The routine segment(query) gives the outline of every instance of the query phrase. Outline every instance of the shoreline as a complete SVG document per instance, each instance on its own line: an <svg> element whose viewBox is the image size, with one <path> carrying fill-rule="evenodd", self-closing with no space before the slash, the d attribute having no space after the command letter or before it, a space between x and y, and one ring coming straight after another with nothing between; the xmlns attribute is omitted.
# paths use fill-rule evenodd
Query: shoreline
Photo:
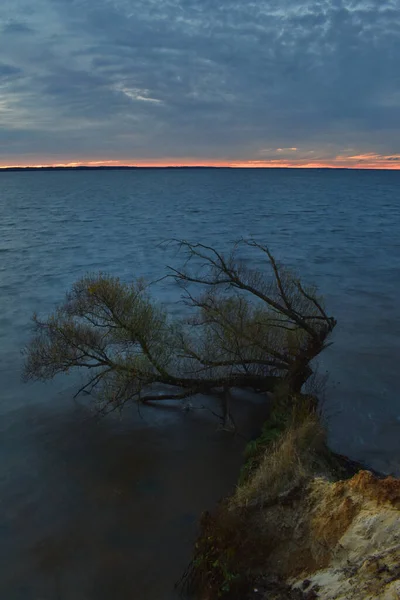
<svg viewBox="0 0 400 600"><path fill-rule="evenodd" d="M13 172L76 171L116 171L120 170L124 171L135 170L211 170L264 171L338 171L349 171L364 172L368 171L377 172L383 171L388 172L393 172L400 171L400 169L384 167L351 167L317 166L313 167L307 166L247 166L243 167L235 166L204 166L200 165L154 166L131 166L127 165L113 166L98 166L82 165L80 166L22 166L0 167L0 172Z"/></svg>
<svg viewBox="0 0 400 600"><path fill-rule="evenodd" d="M331 451L327 445L325 428L321 424L319 413L311 408L296 410L306 397L294 398L294 409L279 422L272 416L265 424L262 436L252 443L252 452L247 457L248 470L242 470L236 490L231 496L221 501L212 513L203 513L200 525L200 534L195 545L193 559L178 585L191 597L207 600L315 600L356 600L397 598L396 593L400 593L400 480L369 469L363 464Z"/></svg>

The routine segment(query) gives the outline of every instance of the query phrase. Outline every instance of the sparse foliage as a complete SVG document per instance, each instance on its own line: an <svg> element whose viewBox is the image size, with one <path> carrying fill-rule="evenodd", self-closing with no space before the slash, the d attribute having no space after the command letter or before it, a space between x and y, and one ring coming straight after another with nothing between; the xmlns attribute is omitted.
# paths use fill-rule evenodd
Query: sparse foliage
<svg viewBox="0 0 400 600"><path fill-rule="evenodd" d="M327 345L327 338L337 322L327 314L315 289L305 287L297 277L278 264L268 249L252 240L243 240L235 244L228 257L205 245L180 241L179 245L186 258L183 270L169 269L169 275L182 287L184 301L191 310L191 318L173 322L164 310L151 300L145 283L140 279L129 285L107 274L89 275L76 282L63 303L45 321L34 316L36 334L26 350L25 377L45 380L78 367L88 370L88 380L80 391L95 392L105 411L120 408L128 401L152 402L168 399L183 399L199 393L224 392L227 403L230 389L236 387L272 393L277 384L285 383L293 393L298 393L312 373L310 363ZM265 270L252 270L238 256L244 246L264 258Z"/></svg>

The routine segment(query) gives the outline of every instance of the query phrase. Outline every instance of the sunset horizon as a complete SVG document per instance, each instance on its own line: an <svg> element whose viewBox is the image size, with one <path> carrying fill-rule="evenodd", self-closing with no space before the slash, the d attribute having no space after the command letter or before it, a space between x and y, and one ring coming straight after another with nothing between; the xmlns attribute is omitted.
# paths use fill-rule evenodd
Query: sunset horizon
<svg viewBox="0 0 400 600"><path fill-rule="evenodd" d="M387 156L371 155L340 157L330 160L305 161L301 159L297 161L273 160L268 161L256 160L221 160L169 159L117 160L87 160L56 162L49 161L33 162L23 162L11 164L0 163L0 170L15 169L76 168L184 168L207 168L280 169L337 169L360 170L400 170L399 155Z"/></svg>

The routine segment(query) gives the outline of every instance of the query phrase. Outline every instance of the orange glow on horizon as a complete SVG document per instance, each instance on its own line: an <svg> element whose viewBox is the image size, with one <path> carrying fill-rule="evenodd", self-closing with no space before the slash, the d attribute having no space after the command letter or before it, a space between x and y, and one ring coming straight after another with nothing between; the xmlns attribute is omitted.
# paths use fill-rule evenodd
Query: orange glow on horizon
<svg viewBox="0 0 400 600"><path fill-rule="evenodd" d="M0 169L29 167L33 168L54 167L77 167L81 166L94 167L98 166L129 167L215 167L246 168L304 168L308 169L321 168L373 169L400 170L400 155L398 154L384 156L372 153L368 153L351 156L338 156L332 159L310 161L305 159L289 160L280 159L260 160L206 160L184 159L144 159L132 161L116 160L79 161L54 163L50 161L44 161L40 163L30 163L0 164Z"/></svg>

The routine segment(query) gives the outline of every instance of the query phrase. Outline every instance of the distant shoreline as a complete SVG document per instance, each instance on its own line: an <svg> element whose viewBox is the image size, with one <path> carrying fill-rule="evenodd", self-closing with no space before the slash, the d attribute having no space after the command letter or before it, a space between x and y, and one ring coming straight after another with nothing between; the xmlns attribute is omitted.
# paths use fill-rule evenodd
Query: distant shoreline
<svg viewBox="0 0 400 600"><path fill-rule="evenodd" d="M50 166L36 167L32 166L22 167L0 167L0 172L26 172L37 171L41 172L46 171L111 171L123 170L125 171L134 170L211 170L255 170L259 171L264 170L286 170L297 171L301 170L314 171L395 171L399 169L381 168L342 167L287 167L283 166L277 167L246 167L224 166L85 166Z"/></svg>
<svg viewBox="0 0 400 600"><path fill-rule="evenodd" d="M236 168L227 166L225 167L201 166L122 166L86 166L65 166L21 167L0 167L0 172L5 171L82 171L91 170L95 171L104 170L149 170L184 169L229 169Z"/></svg>

